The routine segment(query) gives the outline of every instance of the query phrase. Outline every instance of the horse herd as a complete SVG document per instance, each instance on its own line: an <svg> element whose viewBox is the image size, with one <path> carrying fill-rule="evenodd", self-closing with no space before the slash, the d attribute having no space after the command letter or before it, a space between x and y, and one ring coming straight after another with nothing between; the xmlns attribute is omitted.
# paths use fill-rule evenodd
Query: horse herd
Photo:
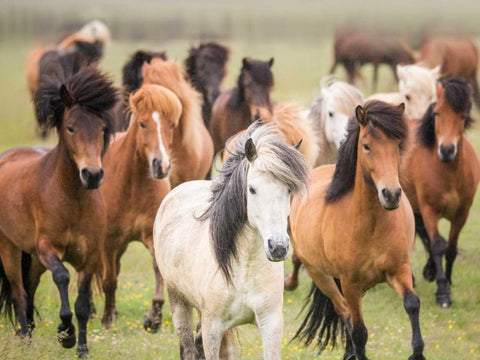
<svg viewBox="0 0 480 360"><path fill-rule="evenodd" d="M108 328L117 317L115 294L121 258L131 241L141 240L152 255L156 285L151 308L144 318L144 328L156 333L161 326L165 287L168 293L182 360L234 358L232 327L253 322L261 331L264 359L279 359L283 332L283 290L297 287L299 267L303 264L313 281L310 307L295 337L308 344L316 340L321 350L335 343L339 334L345 334L345 359L367 359L365 348L368 337L361 310L362 296L372 287L385 281L401 296L412 327L412 360L425 359L419 320L420 302L414 290L409 255L416 231L430 256L422 273L428 281L437 281L436 303L443 308L452 305L450 289L459 233L467 219L480 176L479 159L464 132L471 123L472 76L477 74L457 65L457 72L447 71L446 58L425 66L406 58L392 65L398 80L399 93L372 95L367 101L355 86L326 76L309 110L295 103L279 103L272 98L274 58L264 61L244 57L235 88L222 90L229 50L213 42L191 48L183 70L179 62L168 60L166 52L136 51L123 67L123 87L117 90L110 77L96 67L110 34L105 24L95 21L53 46L33 50L27 61L27 80L41 136L46 136L49 129L56 129L59 143L52 149L45 147L15 148L0 154L0 192L3 202L0 211L0 311L19 321L18 335L29 339L35 327L35 293L42 274L49 269L60 294L61 304L58 338L63 347L70 348L78 342L77 355L87 356L87 322L92 312L92 279L100 279L106 299L101 323ZM366 38L354 40L342 32L335 40L335 61L346 65L351 82L370 52L356 48L356 59L347 60L349 48L369 43ZM79 330L77 339L68 293L70 274L63 261L70 263L78 273L78 295L74 308ZM284 280L284 262L292 242L295 271ZM438 231L438 222L443 217L452 223L447 243ZM213 162L224 164L214 180L209 180ZM201 319L194 337L192 311L197 310ZM396 53L386 40L375 47Z"/></svg>

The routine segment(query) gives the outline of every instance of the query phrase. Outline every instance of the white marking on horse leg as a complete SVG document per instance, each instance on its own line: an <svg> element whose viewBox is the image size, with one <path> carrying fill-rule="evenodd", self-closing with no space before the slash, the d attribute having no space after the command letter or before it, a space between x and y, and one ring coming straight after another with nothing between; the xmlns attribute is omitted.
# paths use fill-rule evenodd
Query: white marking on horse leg
<svg viewBox="0 0 480 360"><path fill-rule="evenodd" d="M196 352L193 335L192 307L183 301L175 292L168 289L169 296L172 315L172 319L177 335L179 339L181 356L182 360L196 360Z"/></svg>

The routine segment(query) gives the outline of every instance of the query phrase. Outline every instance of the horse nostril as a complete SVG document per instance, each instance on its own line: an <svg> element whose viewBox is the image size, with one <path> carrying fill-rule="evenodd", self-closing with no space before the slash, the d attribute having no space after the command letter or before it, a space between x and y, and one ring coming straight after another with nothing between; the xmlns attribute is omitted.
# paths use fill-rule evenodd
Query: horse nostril
<svg viewBox="0 0 480 360"><path fill-rule="evenodd" d="M272 239L268 239L268 248L271 253L274 249L273 241Z"/></svg>
<svg viewBox="0 0 480 360"><path fill-rule="evenodd" d="M382 196L385 198L387 198L389 194L388 195L388 190L385 188L381 190Z"/></svg>
<svg viewBox="0 0 480 360"><path fill-rule="evenodd" d="M81 170L81 174L84 179L86 179L88 177L88 173L89 173L87 169L85 168Z"/></svg>

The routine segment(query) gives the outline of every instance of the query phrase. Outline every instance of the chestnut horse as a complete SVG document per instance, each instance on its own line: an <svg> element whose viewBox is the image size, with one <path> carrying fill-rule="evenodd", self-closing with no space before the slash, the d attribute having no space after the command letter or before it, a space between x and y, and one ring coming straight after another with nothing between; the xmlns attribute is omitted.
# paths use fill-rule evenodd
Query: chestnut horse
<svg viewBox="0 0 480 360"><path fill-rule="evenodd" d="M478 48L470 37L456 36L432 36L425 39L422 44L421 48L419 61L430 68L437 66L441 66L440 73L442 78L456 77L460 77L468 81L472 87L473 91L473 96L476 104L480 109L480 91L477 79L477 74L479 58L478 53Z"/></svg>
<svg viewBox="0 0 480 360"><path fill-rule="evenodd" d="M125 131L128 129L129 125L130 116L128 103L130 94L141 87L143 83L142 72L142 67L144 62L150 63L153 58L159 58L167 61L167 56L165 52L156 52L141 50L139 50L134 53L123 67L122 70L122 81L123 87L121 100L116 105L114 109L116 124L116 131Z"/></svg>
<svg viewBox="0 0 480 360"><path fill-rule="evenodd" d="M187 77L197 91L201 93L203 97L202 113L205 124L208 128L213 105L221 90L221 85L226 73L225 65L229 57L229 49L215 42L201 43L198 48L191 47L189 51L189 55L185 60L185 65Z"/></svg>
<svg viewBox="0 0 480 360"><path fill-rule="evenodd" d="M271 70L274 61L273 57L268 61L255 60L247 58L243 58L241 71L235 88L222 92L217 99L214 104L210 121L209 128L214 144L214 152L216 153L224 148L225 143L231 136L248 127L252 122L258 118L262 118L267 114L272 114L273 108L273 104L270 98L270 93L274 84L274 79Z"/></svg>
<svg viewBox="0 0 480 360"><path fill-rule="evenodd" d="M195 91L189 82L185 79L178 63L174 61L165 61L159 58L153 58L150 64L144 63L142 69L142 74L145 84L155 84L163 86L170 90L177 96L181 103L182 107L182 111L178 125L173 130L173 134L171 158L171 172L169 177L172 188L186 181L201 179L205 179L210 170L213 157L213 144L209 133L203 122L201 111L201 98L199 93Z"/></svg>
<svg viewBox="0 0 480 360"><path fill-rule="evenodd" d="M361 300L367 290L380 283L387 282L403 299L405 309L411 321L413 354L409 360L423 360L424 345L419 324L420 301L413 289L409 253L414 241L414 216L407 198L401 194L399 171L401 150L408 133L408 128L403 118L404 105L394 106L378 101L372 101L356 108L356 116L349 121L346 139L340 147L337 165L322 166L313 170L310 180L310 190L306 198L293 198L290 224L292 245L314 282L310 295L313 301L307 315L295 336L309 344L318 335L318 345L323 349L331 342L334 346L338 329L347 330L345 359L366 360L365 348L368 337L361 310Z"/></svg>
<svg viewBox="0 0 480 360"><path fill-rule="evenodd" d="M437 280L436 303L444 308L451 305L450 288L453 264L456 258L458 237L467 219L479 181L480 172L479 161L475 150L464 132L472 123L470 115L471 106L469 86L465 80L451 79L437 86L438 101L430 106L425 115L416 128L413 126L416 136L412 136L412 143L402 165L402 186L412 205L415 215L417 232L425 245L429 255L428 261L423 270L424 277L429 281ZM438 222L443 217L451 222L448 245L438 231ZM443 256L446 260L445 272L442 263Z"/></svg>
<svg viewBox="0 0 480 360"><path fill-rule="evenodd" d="M12 304L21 327L19 331L22 336L28 336L34 327L34 295L42 274L47 269L51 271L61 299L60 317L62 322L58 327L58 338L63 347L70 348L75 345L76 339L68 293L70 274L62 262L67 260L79 274L78 297L74 305L79 329L77 355L82 356L87 355L88 351L86 340L87 322L90 315L89 297L92 277L100 265L100 250L106 230L106 211L104 202L98 188L103 180L102 157L107 148L113 124L109 112L116 100L116 91L109 79L94 68L84 68L72 76L50 78L42 81L35 97L36 114L40 124L57 129L59 139L56 147L49 151L43 148L19 148L10 150L0 155L0 194L2 201L0 212L1 303L0 309L11 313Z"/></svg>
<svg viewBox="0 0 480 360"><path fill-rule="evenodd" d="M129 128L125 134L118 135L105 155L105 183L101 190L107 206L107 233L102 254L103 270L103 287L105 295L105 306L102 323L107 329L117 316L115 301L115 294L120 266L120 260L131 241L141 240L154 258L152 234L156 212L161 202L170 189L168 178L170 167L169 154L171 150L174 129L178 124L182 108L179 100L171 91L161 86L146 84L130 96L130 106L132 114ZM155 261L153 261L156 286L151 308L144 319L144 328L153 332L157 331L161 323L161 309L164 302L163 281Z"/></svg>

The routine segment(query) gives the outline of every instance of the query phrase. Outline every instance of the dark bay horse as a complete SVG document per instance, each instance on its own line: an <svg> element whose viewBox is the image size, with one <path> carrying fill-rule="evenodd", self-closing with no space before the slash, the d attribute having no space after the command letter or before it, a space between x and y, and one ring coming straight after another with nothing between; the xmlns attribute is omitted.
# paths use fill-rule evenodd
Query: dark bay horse
<svg viewBox="0 0 480 360"><path fill-rule="evenodd" d="M419 323L420 302L413 288L409 255L414 239L414 216L407 198L401 194L399 175L401 151L409 130L403 118L404 104L394 106L378 101L371 101L362 106L357 106L354 117L349 120L346 139L340 147L337 164L322 166L313 170L310 180L310 191L305 198L297 197L293 199L290 219L291 241L299 258L305 266L314 283L310 292L311 306L296 335L308 345L316 338L322 350L331 342L334 346L338 330L346 328L346 350L344 359L366 360L365 348L368 337L367 329L364 324L361 301L367 290L380 283L387 282L402 298L411 323L413 353L409 360L424 360L423 351L424 346Z"/></svg>
<svg viewBox="0 0 480 360"><path fill-rule="evenodd" d="M263 61L246 58L242 60L242 68L235 88L222 92L214 103L209 128L214 144L214 152L216 153L224 148L225 143L231 136L248 127L256 118L260 118L265 114L272 114L273 108L273 103L270 96L274 83L273 73L270 71L274 61L273 57L268 61Z"/></svg>
<svg viewBox="0 0 480 360"><path fill-rule="evenodd" d="M445 81L437 87L437 102L431 105L419 123L412 126L411 144L402 165L402 186L412 205L415 215L417 232L428 251L429 257L423 271L424 277L429 281L437 280L436 303L445 308L451 305L450 288L453 264L456 258L458 237L468 217L480 177L480 167L478 158L474 148L464 132L472 123L470 115L471 106L469 86L466 81L457 78ZM441 218L449 219L451 226L447 244L437 228ZM444 256L446 261L445 272L442 262Z"/></svg>
<svg viewBox="0 0 480 360"><path fill-rule="evenodd" d="M330 70L330 74L334 73L337 65L342 64L346 70L349 82L353 85L356 75L359 75L359 69L365 64L371 63L374 67L373 78L373 91L375 91L378 83L378 68L380 64L385 64L389 65L397 82L396 66L399 64L410 64L415 61L412 50L404 40L398 37L390 36L383 36L367 32L353 32L349 33L341 33L335 38L334 49L334 62Z"/></svg>
<svg viewBox="0 0 480 360"><path fill-rule="evenodd" d="M419 62L431 68L441 66L440 72L441 78L460 77L468 81L472 87L473 91L473 96L476 104L480 109L480 91L477 79L478 65L479 59L477 46L470 37L462 36L429 36L424 39L421 46Z"/></svg>
<svg viewBox="0 0 480 360"><path fill-rule="evenodd" d="M82 69L73 75L65 74L43 80L35 96L36 114L40 124L57 129L59 139L56 147L49 151L44 148L19 148L8 150L0 156L0 195L2 202L0 213L1 304L0 309L11 313L12 304L21 327L19 334L27 337L34 328L34 295L42 273L50 269L60 294L61 302L60 317L62 322L58 327L58 338L63 347L70 348L75 345L76 339L68 293L70 275L62 261L68 261L79 274L78 297L74 305L79 329L77 355L83 356L88 354L86 339L87 323L90 313L89 297L92 277L100 264L100 246L105 235L106 225L106 211L103 199L98 188L103 180L102 157L108 146L113 124L109 111L116 101L116 91L111 80L92 67Z"/></svg>
<svg viewBox="0 0 480 360"><path fill-rule="evenodd" d="M229 56L229 49L215 42L201 43L198 47L191 47L188 56L185 60L185 67L187 77L197 91L201 93L203 97L202 113L207 129L210 119L213 105L221 90L221 85L226 73L226 66Z"/></svg>
<svg viewBox="0 0 480 360"><path fill-rule="evenodd" d="M103 287L105 295L105 306L102 323L107 329L117 316L115 301L115 294L120 266L120 259L131 241L140 240L154 257L152 234L155 215L161 202L170 189L168 177L171 165L170 158L173 136L173 130L178 124L182 109L179 99L169 90L161 86L145 84L130 96L130 106L132 114L129 128L126 133L117 135L106 154L104 159L105 169L105 183L101 190L107 206L107 233L102 253L103 273ZM161 309L164 302L163 281L155 261L153 261L156 284L152 307L144 319L144 327L156 333L161 323Z"/></svg>

